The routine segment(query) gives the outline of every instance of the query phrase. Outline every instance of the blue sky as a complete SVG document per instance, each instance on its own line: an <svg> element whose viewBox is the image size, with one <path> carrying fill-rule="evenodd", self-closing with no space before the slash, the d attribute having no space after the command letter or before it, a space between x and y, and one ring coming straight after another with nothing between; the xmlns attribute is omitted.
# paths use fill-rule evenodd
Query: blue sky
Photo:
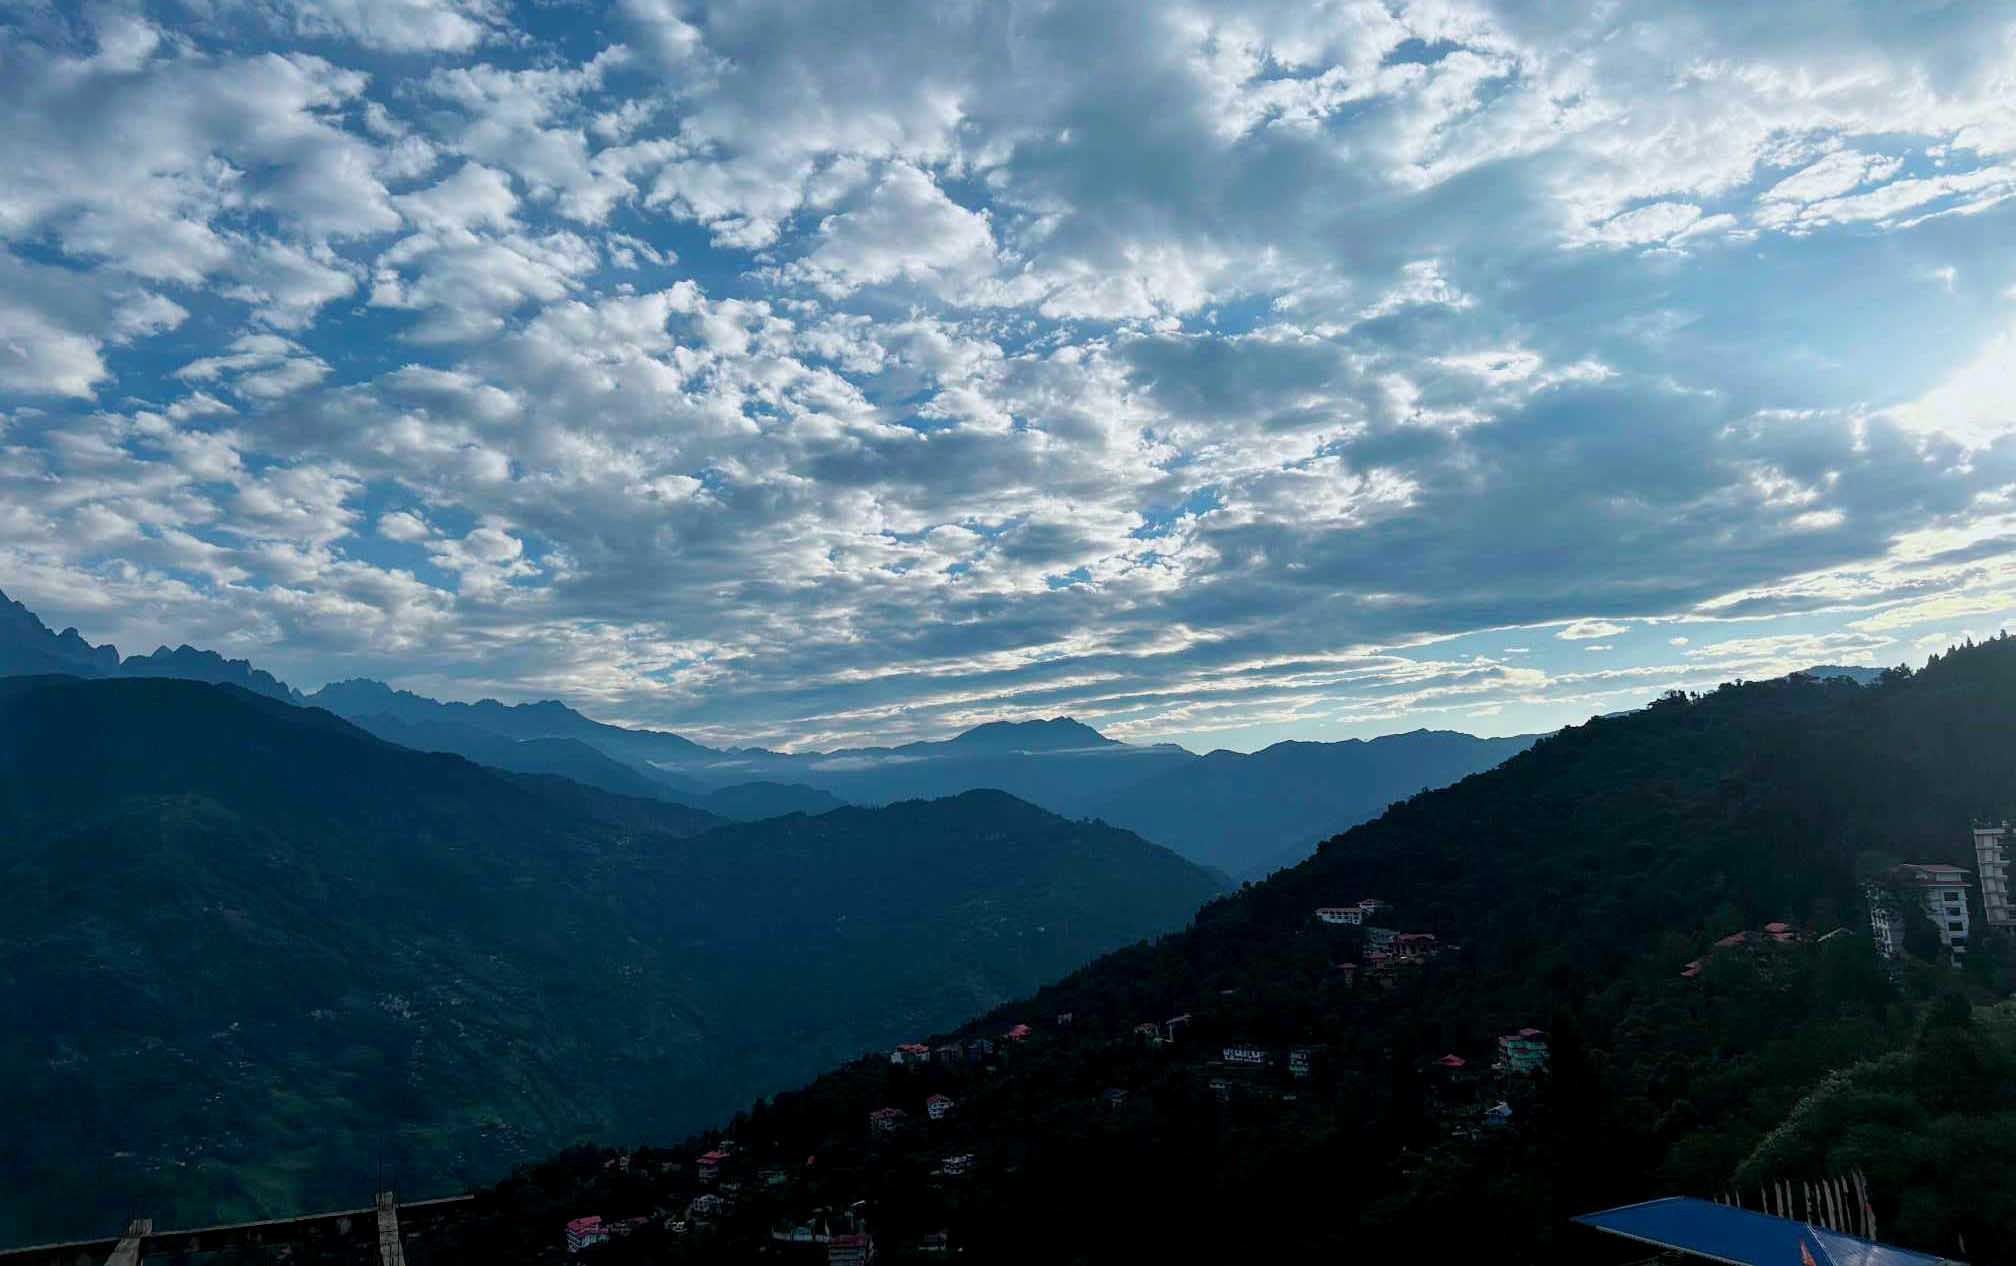
<svg viewBox="0 0 2016 1266"><path fill-rule="evenodd" d="M226 0L84 5L0 1L0 590L129 652L183 639L252 658L300 686L365 674L445 697L563 698L598 717L672 727L709 741L821 746L938 735L988 719L1071 713L1119 737L1241 747L1438 725L1492 734L1536 730L1683 688L1825 662L1898 663L2002 626L2015 604L2016 15L2003 5L1290 3L1151 5Z"/></svg>

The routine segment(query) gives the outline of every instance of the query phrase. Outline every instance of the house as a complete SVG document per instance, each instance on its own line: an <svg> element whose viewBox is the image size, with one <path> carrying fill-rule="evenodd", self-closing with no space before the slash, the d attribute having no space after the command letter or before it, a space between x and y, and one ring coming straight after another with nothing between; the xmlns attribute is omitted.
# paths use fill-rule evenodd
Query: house
<svg viewBox="0 0 2016 1266"><path fill-rule="evenodd" d="M958 1041L939 1045L933 1049L932 1056L938 1064L950 1066L963 1062L966 1056L965 1048Z"/></svg>
<svg viewBox="0 0 2016 1266"><path fill-rule="evenodd" d="M788 1171L780 1168L766 1168L758 1171L757 1176L758 1181L767 1187L779 1187L785 1185L789 1179Z"/></svg>
<svg viewBox="0 0 2016 1266"><path fill-rule="evenodd" d="M1102 1100L1108 1107L1117 1108L1124 1106L1129 1096L1128 1090L1121 1088L1107 1088L1102 1093Z"/></svg>
<svg viewBox="0 0 2016 1266"><path fill-rule="evenodd" d="M1144 1040L1151 1046L1158 1046L1162 1045L1161 1027L1156 1023L1151 1021L1138 1024L1134 1027L1133 1031L1136 1036Z"/></svg>
<svg viewBox="0 0 2016 1266"><path fill-rule="evenodd" d="M880 1134L892 1133L900 1127L908 1115L900 1109L893 1107L883 1107L872 1111L869 1115L870 1130Z"/></svg>
<svg viewBox="0 0 2016 1266"><path fill-rule="evenodd" d="M896 1047L891 1053L890 1058L892 1065L929 1064L931 1056L931 1047L920 1043L908 1043Z"/></svg>
<svg viewBox="0 0 2016 1266"><path fill-rule="evenodd" d="M1443 1056L1434 1061L1434 1066L1449 1073L1462 1073L1467 1067L1467 1062L1461 1056L1451 1053Z"/></svg>
<svg viewBox="0 0 2016 1266"><path fill-rule="evenodd" d="M1006 1040L1019 1043L1027 1039L1033 1033L1029 1025L1018 1023L1010 1028L1004 1035Z"/></svg>
<svg viewBox="0 0 2016 1266"><path fill-rule="evenodd" d="M1684 978L1696 978L1703 969L1704 960L1696 959L1685 964L1680 974Z"/></svg>
<svg viewBox="0 0 2016 1266"><path fill-rule="evenodd" d="M1067 1028L1072 1026L1075 1017L1073 1012L1067 1011L1057 1013L1055 1020L1056 1026L1060 1028Z"/></svg>
<svg viewBox="0 0 2016 1266"><path fill-rule="evenodd" d="M1206 1084L1216 1098L1222 1102L1231 1100L1231 1084L1226 1078L1211 1078Z"/></svg>
<svg viewBox="0 0 2016 1266"><path fill-rule="evenodd" d="M948 1232L941 1230L925 1234L914 1244L914 1251L921 1254L940 1255L949 1252L950 1241Z"/></svg>
<svg viewBox="0 0 2016 1266"><path fill-rule="evenodd" d="M1902 955L1904 940L1904 926L1902 914L1890 892L1881 884L1869 883L1864 886L1863 891L1869 914L1872 940L1879 959L1894 962Z"/></svg>
<svg viewBox="0 0 2016 1266"><path fill-rule="evenodd" d="M1180 1032L1191 1023L1192 1017L1188 1012L1166 1020L1163 1027L1166 1038L1171 1043L1175 1042Z"/></svg>
<svg viewBox="0 0 2016 1266"><path fill-rule="evenodd" d="M1436 936L1431 933L1414 932L1398 934L1393 941L1393 952L1397 958L1409 960L1422 959L1433 955L1436 948Z"/></svg>
<svg viewBox="0 0 2016 1266"><path fill-rule="evenodd" d="M1292 1076L1298 1079L1307 1078L1312 1075L1315 1062L1323 1047L1304 1045L1290 1048L1287 1059L1287 1069Z"/></svg>
<svg viewBox="0 0 2016 1266"><path fill-rule="evenodd" d="M577 1218L565 1224L565 1242L568 1253L576 1254L589 1245L603 1243L609 1239L609 1231L600 1215L590 1215Z"/></svg>
<svg viewBox="0 0 2016 1266"><path fill-rule="evenodd" d="M1391 909L1390 903L1370 897L1359 901L1357 905L1365 918L1370 918L1380 913Z"/></svg>
<svg viewBox="0 0 2016 1266"><path fill-rule="evenodd" d="M1970 918L1966 894L1972 885L1970 872L1958 867L1942 864L1907 864L1895 867L1891 873L1892 881L1907 892L1914 892L1938 931L1941 942L1949 952L1954 966L1959 966L1967 952Z"/></svg>
<svg viewBox="0 0 2016 1266"><path fill-rule="evenodd" d="M1357 963L1348 961L1334 964L1331 971L1338 976L1346 986L1354 986L1359 968Z"/></svg>
<svg viewBox="0 0 2016 1266"><path fill-rule="evenodd" d="M1315 917L1324 924L1358 926L1362 924L1364 912L1359 906L1339 907L1325 907L1315 909Z"/></svg>
<svg viewBox="0 0 2016 1266"><path fill-rule="evenodd" d="M1746 931L1740 931L1720 938L1714 944L1715 949L1726 949L1742 947L1750 942L1752 933Z"/></svg>
<svg viewBox="0 0 2016 1266"><path fill-rule="evenodd" d="M723 1216L728 1211L728 1202L718 1195L707 1193L696 1197L689 1202L686 1211L687 1222L702 1226Z"/></svg>
<svg viewBox="0 0 2016 1266"><path fill-rule="evenodd" d="M873 1261L875 1255L872 1237L865 1231L834 1234L827 1245L827 1266L864 1266Z"/></svg>
<svg viewBox="0 0 2016 1266"><path fill-rule="evenodd" d="M701 1182L712 1182L718 1180L722 1163L729 1159L729 1153L722 1149L717 1148L699 1156L696 1161L696 1173Z"/></svg>
<svg viewBox="0 0 2016 1266"><path fill-rule="evenodd" d="M1399 934L1396 930L1366 925L1364 929L1365 944L1370 950L1390 953Z"/></svg>
<svg viewBox="0 0 2016 1266"><path fill-rule="evenodd" d="M2005 822L1993 826L1975 825L1973 833L1985 926L1992 932L2016 930L2016 908L2011 905L2009 887L2009 857L2011 825Z"/></svg>
<svg viewBox="0 0 2016 1266"><path fill-rule="evenodd" d="M1775 921L1763 925L1763 934L1776 942L1786 944L1797 944L1801 938L1798 930L1791 924L1781 921Z"/></svg>
<svg viewBox="0 0 2016 1266"><path fill-rule="evenodd" d="M650 1217L641 1215L606 1223L606 1228L613 1236L626 1236L643 1227L650 1221Z"/></svg>
<svg viewBox="0 0 2016 1266"><path fill-rule="evenodd" d="M1520 1075L1530 1075L1546 1065L1548 1057L1548 1046L1545 1033L1537 1028L1528 1027L1509 1034L1501 1035L1497 1040L1499 1055L1497 1067L1502 1071Z"/></svg>
<svg viewBox="0 0 2016 1266"><path fill-rule="evenodd" d="M967 1059L974 1061L983 1060L992 1056L995 1049L995 1043L990 1039L977 1037L968 1040L965 1044Z"/></svg>
<svg viewBox="0 0 2016 1266"><path fill-rule="evenodd" d="M1501 1101L1486 1110L1483 1115L1483 1124L1488 1128L1502 1128L1510 1124L1514 1111L1507 1102Z"/></svg>
<svg viewBox="0 0 2016 1266"><path fill-rule="evenodd" d="M934 1093L925 1100L928 1119L935 1121L943 1119L954 1107L954 1100L941 1093Z"/></svg>
<svg viewBox="0 0 2016 1266"><path fill-rule="evenodd" d="M944 1157L941 1162L941 1169L944 1175L951 1177L962 1176L972 1168L975 1158L972 1153L963 1153Z"/></svg>
<svg viewBox="0 0 2016 1266"><path fill-rule="evenodd" d="M1231 1045L1222 1048L1222 1059L1224 1063L1243 1066L1264 1066L1270 1062L1270 1053L1264 1048L1247 1045Z"/></svg>

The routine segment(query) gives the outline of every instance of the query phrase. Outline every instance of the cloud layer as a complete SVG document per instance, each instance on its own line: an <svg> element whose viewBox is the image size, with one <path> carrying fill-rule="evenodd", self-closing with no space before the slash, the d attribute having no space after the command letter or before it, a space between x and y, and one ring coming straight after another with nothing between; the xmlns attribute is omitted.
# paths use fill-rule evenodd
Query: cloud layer
<svg viewBox="0 0 2016 1266"><path fill-rule="evenodd" d="M1502 732L1554 723L1677 686L1837 659L1901 661L1948 637L1995 628L2016 604L2012 348L2016 348L2016 22L1995 6L1518 5L1247 2L1112 8L626 0L589 16L481 0L214 0L199 4L12 7L0 29L0 589L130 650L172 636L252 656L301 685L364 672L454 697L560 695L601 716L675 726L714 740L810 745L934 733L995 716L1071 712L1123 736L1236 742L1365 733L1420 721Z"/></svg>

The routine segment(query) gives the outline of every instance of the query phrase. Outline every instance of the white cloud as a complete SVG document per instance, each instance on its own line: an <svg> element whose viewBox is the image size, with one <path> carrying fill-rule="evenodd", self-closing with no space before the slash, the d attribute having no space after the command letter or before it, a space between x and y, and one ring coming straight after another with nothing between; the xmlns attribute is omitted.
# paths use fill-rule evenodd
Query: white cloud
<svg viewBox="0 0 2016 1266"><path fill-rule="evenodd" d="M1558 630L1555 635L1558 639L1573 640L1585 640L1616 636L1629 631L1628 625L1612 621L1597 619L1585 619L1573 622Z"/></svg>
<svg viewBox="0 0 2016 1266"><path fill-rule="evenodd" d="M491 0L287 0L284 7L291 12L295 27L303 36L344 38L370 48L396 52L465 51L495 35L503 20Z"/></svg>

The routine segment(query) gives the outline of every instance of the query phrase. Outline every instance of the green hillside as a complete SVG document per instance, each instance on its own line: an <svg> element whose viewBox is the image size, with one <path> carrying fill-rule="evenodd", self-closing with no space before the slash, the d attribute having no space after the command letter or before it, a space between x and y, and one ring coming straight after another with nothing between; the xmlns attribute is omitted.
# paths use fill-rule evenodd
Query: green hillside
<svg viewBox="0 0 2016 1266"><path fill-rule="evenodd" d="M695 809L394 747L328 714L233 689L176 680L0 680L0 1068L0 1243L97 1233L141 1208L167 1226L354 1204L384 1173L418 1193L455 1191L578 1138L672 1138L860 1051L982 1010L1112 948L1179 925L1222 885L1216 877L1130 834L1063 820L996 793L731 826Z"/></svg>
<svg viewBox="0 0 2016 1266"><path fill-rule="evenodd" d="M725 1130L738 1146L723 1179L746 1182L730 1215L668 1231L699 1193L690 1157L722 1136L694 1138L612 1180L593 1153L564 1155L491 1193L493 1216L456 1249L495 1262L551 1259L560 1214L661 1215L632 1238L598 1251L602 1261L741 1260L766 1242L770 1227L856 1204L892 1260L940 1230L971 1260L1323 1260L1372 1254L1535 1261L1617 1261L1616 1250L1567 1225L1569 1214L1626 1201L1866 1171L1886 1238L1983 1263L2016 1261L2016 1225L1983 1192L2016 1190L2016 1154L1990 1137L2015 1107L2006 1020L2007 946L1979 947L1964 970L1906 960L1893 979L1871 951L1857 880L1899 860L1971 863L1969 821L2016 809L2016 641L1995 640L1868 686L1798 677L1735 686L1568 729L1491 771L1416 797L1323 846L1314 859L1207 907L1190 930L1114 954L959 1031L997 1039L1016 1022L1035 1030L982 1063L902 1068L871 1058L756 1106ZM1441 951L1378 982L1360 928L1319 923L1313 911L1372 896L1392 905L1373 921L1437 936ZM1495 1037L1529 1025L1547 1031L1551 1063L1532 1077L1492 1073ZM910 1114L893 1134L871 1132L866 1114L886 1104ZM1150 1043L1134 1027L1188 1015L1173 1041ZM1266 1051L1262 1069L1226 1064L1227 1044ZM933 1091L958 1101L943 1122L921 1119ZM1308 1078L1290 1075L1286 1054L1310 1047ZM967 1174L943 1174L944 1157L971 1155ZM1759 929L1790 923L1786 944Z"/></svg>

